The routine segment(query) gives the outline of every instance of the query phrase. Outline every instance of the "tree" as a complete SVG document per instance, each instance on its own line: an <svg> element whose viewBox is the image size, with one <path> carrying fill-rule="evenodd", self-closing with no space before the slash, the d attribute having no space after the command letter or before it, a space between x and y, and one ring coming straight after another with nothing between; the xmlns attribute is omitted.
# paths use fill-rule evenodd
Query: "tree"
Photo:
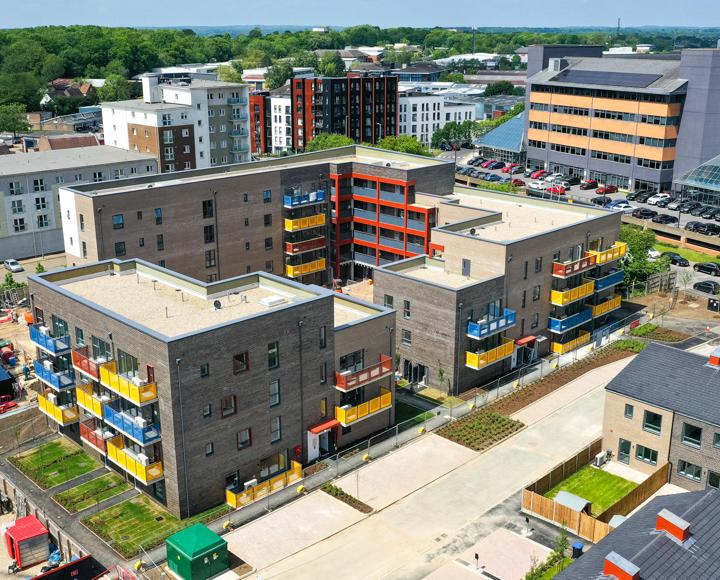
<svg viewBox="0 0 720 580"><path fill-rule="evenodd" d="M305 51L300 51L295 55L293 63L295 67L309 67L316 71L318 70L319 63L317 55L313 51L303 50Z"/></svg>
<svg viewBox="0 0 720 580"><path fill-rule="evenodd" d="M514 54L511 59L511 62L513 69L520 69L522 64L521 58L518 54Z"/></svg>
<svg viewBox="0 0 720 580"><path fill-rule="evenodd" d="M40 274L46 272L46 270L44 266L43 266L41 262L38 262L36 266L35 271L36 274Z"/></svg>
<svg viewBox="0 0 720 580"><path fill-rule="evenodd" d="M500 58L498 62L498 66L499 70L504 71L513 70L514 67L512 66L511 61L507 58L503 56L503 57Z"/></svg>
<svg viewBox="0 0 720 580"><path fill-rule="evenodd" d="M127 100L131 98L131 91L130 82L121 76L116 74L112 74L107 77L103 86L97 89L97 94L100 101L107 102L112 101Z"/></svg>
<svg viewBox="0 0 720 580"><path fill-rule="evenodd" d="M65 64L62 58L54 54L49 54L46 58L41 71L41 75L47 82L63 76L65 72Z"/></svg>
<svg viewBox="0 0 720 580"><path fill-rule="evenodd" d="M305 148L305 152L311 152L346 146L355 144L353 140L343 135L334 133L331 134L327 133L322 133L310 141Z"/></svg>
<svg viewBox="0 0 720 580"><path fill-rule="evenodd" d="M393 136L388 136L379 140L376 146L381 149L396 151L412 154L426 156L432 156L428 148L423 146L416 138L408 135L402 135L397 137Z"/></svg>
<svg viewBox="0 0 720 580"><path fill-rule="evenodd" d="M558 566L561 571L564 566L564 561L565 555L569 547L569 541L566 530L561 528L560 534L555 541L554 553L556 554L558 561Z"/></svg>
<svg viewBox="0 0 720 580"><path fill-rule="evenodd" d="M627 243L627 254L621 261L625 272L625 283L632 283L645 281L649 275L667 270L669 266L669 257L665 256L651 262L648 258L648 251L656 242L655 234L651 229L643 230L633 225L623 225L620 231L620 241Z"/></svg>
<svg viewBox="0 0 720 580"><path fill-rule="evenodd" d="M222 65L218 65L217 70L218 80L225 82L242 83L242 73L237 71L233 66Z"/></svg>
<svg viewBox="0 0 720 580"><path fill-rule="evenodd" d="M681 269L678 275L678 282L682 285L684 289L687 289L688 284L692 282L693 278L693 275L691 271L687 269Z"/></svg>
<svg viewBox="0 0 720 580"><path fill-rule="evenodd" d="M291 64L286 61L278 61L276 64L269 68L265 76L266 85L270 89L278 88L284 85L287 81L293 77L293 69Z"/></svg>
<svg viewBox="0 0 720 580"><path fill-rule="evenodd" d="M505 95L512 95L514 91L514 85L509 81L499 81L501 82L492 83L488 84L484 92L484 96Z"/></svg>
<svg viewBox="0 0 720 580"><path fill-rule="evenodd" d="M334 51L323 54L318 63L318 67L320 74L329 77L333 77L344 76L345 72L345 65L341 58L338 51Z"/></svg>
<svg viewBox="0 0 720 580"><path fill-rule="evenodd" d="M464 75L461 73L456 73L444 72L440 74L438 81L443 82L464 83L465 81Z"/></svg>
<svg viewBox="0 0 720 580"><path fill-rule="evenodd" d="M14 137L17 132L29 131L31 127L27 120L25 104L13 103L8 105L0 105L0 131L12 132Z"/></svg>

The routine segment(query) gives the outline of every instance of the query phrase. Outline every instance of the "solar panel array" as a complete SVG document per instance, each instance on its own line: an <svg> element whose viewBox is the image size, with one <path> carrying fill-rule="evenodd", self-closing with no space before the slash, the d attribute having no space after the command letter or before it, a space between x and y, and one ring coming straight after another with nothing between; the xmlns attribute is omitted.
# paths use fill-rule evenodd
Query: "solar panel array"
<svg viewBox="0 0 720 580"><path fill-rule="evenodd" d="M645 88L663 76L659 74L631 73L604 71L595 71L572 69L566 69L555 76L550 80L557 82L568 82L582 84L587 84L630 87L637 88Z"/></svg>

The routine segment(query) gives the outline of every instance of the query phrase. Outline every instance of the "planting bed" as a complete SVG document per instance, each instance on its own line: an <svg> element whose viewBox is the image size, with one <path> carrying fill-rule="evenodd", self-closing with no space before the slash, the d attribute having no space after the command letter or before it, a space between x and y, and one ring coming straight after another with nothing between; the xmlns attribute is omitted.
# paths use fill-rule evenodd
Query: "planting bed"
<svg viewBox="0 0 720 580"><path fill-rule="evenodd" d="M647 323L632 330L631 335L662 342L679 342L690 337L690 335L661 327L655 324Z"/></svg>
<svg viewBox="0 0 720 580"><path fill-rule="evenodd" d="M108 474L61 493L56 494L52 497L56 501L71 513L76 513L133 488L132 486L115 473L108 473Z"/></svg>
<svg viewBox="0 0 720 580"><path fill-rule="evenodd" d="M304 475L307 477L315 474L324 470L328 467L327 463L323 462L318 462L312 465L311 465L304 470Z"/></svg>
<svg viewBox="0 0 720 580"><path fill-rule="evenodd" d="M321 489L325 492L363 513L368 513L372 512L372 508L368 505L347 493L342 488L333 485L329 482L326 482Z"/></svg>
<svg viewBox="0 0 720 580"><path fill-rule="evenodd" d="M441 428L436 433L458 443L476 451L481 451L513 434L524 426L522 422L511 419L498 413L483 410L476 411Z"/></svg>
<svg viewBox="0 0 720 580"><path fill-rule="evenodd" d="M102 467L102 465L64 437L11 457L8 460L19 470L43 489L50 488Z"/></svg>

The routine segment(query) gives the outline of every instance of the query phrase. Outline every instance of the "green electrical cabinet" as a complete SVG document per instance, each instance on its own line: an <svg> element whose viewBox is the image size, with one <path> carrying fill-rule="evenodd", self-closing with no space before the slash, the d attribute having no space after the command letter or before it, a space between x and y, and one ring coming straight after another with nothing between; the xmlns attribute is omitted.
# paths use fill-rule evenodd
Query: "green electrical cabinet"
<svg viewBox="0 0 720 580"><path fill-rule="evenodd" d="M184 580L205 580L228 569L228 559L227 542L214 532L202 524L196 524L169 537L166 541L167 560L169 568Z"/></svg>

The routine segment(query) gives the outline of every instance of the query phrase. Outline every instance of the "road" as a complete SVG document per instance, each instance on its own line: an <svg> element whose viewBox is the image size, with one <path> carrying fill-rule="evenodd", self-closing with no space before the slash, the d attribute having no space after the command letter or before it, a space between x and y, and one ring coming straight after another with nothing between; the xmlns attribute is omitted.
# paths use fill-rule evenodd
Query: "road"
<svg viewBox="0 0 720 580"><path fill-rule="evenodd" d="M62 268L67 265L67 260L66 255L63 251L62 253L48 254L43 257L30 258L19 261L25 270L21 272L13 273L13 279L17 282L27 282L28 275L35 273L38 262L42 264L46 271Z"/></svg>

